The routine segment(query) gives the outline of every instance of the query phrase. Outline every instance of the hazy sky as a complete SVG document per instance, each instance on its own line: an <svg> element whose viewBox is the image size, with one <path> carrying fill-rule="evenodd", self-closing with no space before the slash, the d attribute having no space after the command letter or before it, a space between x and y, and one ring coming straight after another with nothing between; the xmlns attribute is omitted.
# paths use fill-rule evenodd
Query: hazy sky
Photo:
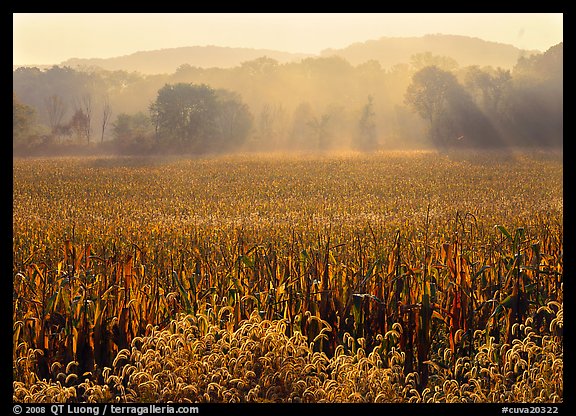
<svg viewBox="0 0 576 416"><path fill-rule="evenodd" d="M273 13L168 14L40 13L15 13L13 17L13 64L56 64L70 58L103 58L124 55L139 51L183 46L208 45L273 49L290 52L317 53L326 48L341 48L353 43L387 36L396 37L419 36L434 33L465 35L513 45L525 49L545 50L563 40L563 15L559 13L508 13L504 14L418 13L399 14L373 13Z"/></svg>

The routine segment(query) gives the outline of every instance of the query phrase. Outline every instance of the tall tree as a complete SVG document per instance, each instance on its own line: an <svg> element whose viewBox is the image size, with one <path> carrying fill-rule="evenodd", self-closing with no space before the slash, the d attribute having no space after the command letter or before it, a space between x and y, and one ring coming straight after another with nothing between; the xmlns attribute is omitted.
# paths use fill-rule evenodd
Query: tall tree
<svg viewBox="0 0 576 416"><path fill-rule="evenodd" d="M199 152L223 150L244 141L252 122L251 115L247 107L239 100L238 96L224 90L217 91L205 85L179 83L174 85L167 84L158 91L157 99L150 107L151 117L157 129L158 142L179 151Z"/></svg>
<svg viewBox="0 0 576 416"><path fill-rule="evenodd" d="M429 127L430 137L433 143L440 146L446 145L447 138L445 131L449 124L449 120L448 115L450 100L458 86L457 80L454 75L435 66L427 66L418 71L413 75L412 82L408 87L405 94L405 102L413 108L419 113L421 117L428 121Z"/></svg>
<svg viewBox="0 0 576 416"><path fill-rule="evenodd" d="M287 115L285 109L282 104L274 104L267 103L263 105L258 118L258 126L259 140L260 144L268 148L274 148L280 145L281 146L287 133Z"/></svg>
<svg viewBox="0 0 576 416"><path fill-rule="evenodd" d="M356 142L356 146L359 150L368 151L376 149L376 125L374 120L375 114L373 108L373 97L369 95L367 104L363 107L360 119L358 123L358 134Z"/></svg>
<svg viewBox="0 0 576 416"><path fill-rule="evenodd" d="M217 107L214 120L215 128L214 137L208 144L208 150L214 151L234 149L243 143L252 127L253 121L252 115L247 105L243 103L238 95L225 90L216 90L217 102Z"/></svg>
<svg viewBox="0 0 576 416"><path fill-rule="evenodd" d="M90 94L86 94L82 96L81 104L81 108L83 113L85 117L84 128L84 133L88 144L90 144L91 132L92 110L92 100Z"/></svg>
<svg viewBox="0 0 576 416"><path fill-rule="evenodd" d="M477 97L477 101L482 109L489 114L494 116L498 115L503 100L510 91L512 83L512 78L510 71L499 68L491 73L486 70L483 70L475 66L467 68L465 75L465 86Z"/></svg>
<svg viewBox="0 0 576 416"><path fill-rule="evenodd" d="M563 146L563 44L562 42L550 48L545 53L535 55L528 58L521 58L513 70L514 79L511 109L510 108L513 129L516 137L521 136L525 144L545 146Z"/></svg>
<svg viewBox="0 0 576 416"><path fill-rule="evenodd" d="M92 130L91 131L92 111L92 99L90 94L86 94L74 100L74 104L75 110L70 125L78 138L83 137L89 146L90 142Z"/></svg>
<svg viewBox="0 0 576 416"><path fill-rule="evenodd" d="M158 121L158 133L163 142L183 147L194 147L202 144L203 136L209 135L208 130L212 129L211 121L216 102L213 90L206 85L198 85L180 83L173 85L167 84L159 90L156 101L152 104L151 109L153 116Z"/></svg>
<svg viewBox="0 0 576 416"><path fill-rule="evenodd" d="M430 139L435 146L442 150L446 150L450 147L467 147L502 146L502 141L500 135L486 115L479 109L468 92L459 84L456 78L452 73L440 69L434 66L430 66L422 69L414 74L412 82L407 89L405 99L429 124Z"/></svg>
<svg viewBox="0 0 576 416"><path fill-rule="evenodd" d="M30 107L21 103L13 92L13 144L24 144L31 134L33 129L35 113L33 109Z"/></svg>
<svg viewBox="0 0 576 416"><path fill-rule="evenodd" d="M326 150L329 146L328 140L329 136L329 123L331 118L330 114L325 113L318 117L312 116L311 120L306 124L311 128L317 144L319 150Z"/></svg>
<svg viewBox="0 0 576 416"><path fill-rule="evenodd" d="M66 127L71 132L73 132L76 137L77 141L90 137L86 135L89 130L89 119L88 117L81 108L77 108L74 113L70 121ZM89 145L89 138L88 143Z"/></svg>
<svg viewBox="0 0 576 416"><path fill-rule="evenodd" d="M106 96L104 100L102 114L101 135L101 144L104 140L105 131L109 121L112 114L112 108L108 96Z"/></svg>
<svg viewBox="0 0 576 416"><path fill-rule="evenodd" d="M59 136L61 131L63 120L66 114L67 108L66 104L60 96L56 94L53 94L45 99L46 112L48 116L48 121L50 129L51 134L55 136Z"/></svg>

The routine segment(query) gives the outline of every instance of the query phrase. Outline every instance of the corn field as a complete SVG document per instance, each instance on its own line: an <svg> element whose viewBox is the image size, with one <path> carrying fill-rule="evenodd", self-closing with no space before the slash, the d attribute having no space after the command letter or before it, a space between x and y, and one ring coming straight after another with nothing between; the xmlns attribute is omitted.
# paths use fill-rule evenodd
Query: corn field
<svg viewBox="0 0 576 416"><path fill-rule="evenodd" d="M385 403L498 402L563 402L563 169L561 156L533 152L504 155L482 153L441 156L431 152L382 152L373 154L281 155L241 155L194 159L156 158L81 158L13 159L13 400L19 402L381 402Z"/></svg>

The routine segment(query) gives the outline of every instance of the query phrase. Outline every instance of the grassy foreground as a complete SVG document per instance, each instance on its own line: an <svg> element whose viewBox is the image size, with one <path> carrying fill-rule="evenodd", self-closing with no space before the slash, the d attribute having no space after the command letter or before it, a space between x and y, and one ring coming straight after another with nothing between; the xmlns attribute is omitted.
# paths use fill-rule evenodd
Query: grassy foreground
<svg viewBox="0 0 576 416"><path fill-rule="evenodd" d="M497 155L488 153L441 156L431 152L391 152L368 155L349 154L297 156L243 155L198 159L95 158L14 159L13 274L13 399L20 402L165 402L561 402L563 398L563 241L562 158L543 153Z"/></svg>

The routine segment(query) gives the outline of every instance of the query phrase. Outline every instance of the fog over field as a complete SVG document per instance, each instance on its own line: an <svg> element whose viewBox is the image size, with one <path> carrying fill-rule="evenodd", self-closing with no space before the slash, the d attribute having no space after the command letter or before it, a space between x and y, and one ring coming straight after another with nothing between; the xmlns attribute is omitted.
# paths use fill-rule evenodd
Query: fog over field
<svg viewBox="0 0 576 416"><path fill-rule="evenodd" d="M453 21L458 16L426 15L427 27L437 20L438 32L416 36L407 26L403 36L380 36L370 39L360 39L336 49L326 36L326 46L316 53L286 52L238 44L233 37L217 46L202 44L173 47L141 49L116 57L86 57L89 51L110 56L100 47L88 42L81 58L70 56L48 67L16 66L13 73L14 113L14 153L19 155L60 154L184 154L225 153L236 151L326 151L346 149L369 151L389 149L434 148L443 151L452 148L562 147L563 125L563 39L538 50L520 39L535 30L556 32L561 26L561 15L542 15L540 24L533 23L538 15L493 14L494 32L485 31L486 41L473 32L488 16L466 15L459 17L470 23L468 34ZM15 55L33 51L31 20L43 25L64 18L60 15L21 15L15 15ZM290 27L295 38L302 36L296 29L309 30L310 15L285 15L285 22L268 35L282 46L283 29ZM517 25L517 41L522 48L497 40L499 22ZM243 22L262 22L251 29L256 33L266 25L265 15L221 15L236 26ZM334 15L315 16L327 34L335 29ZM395 16L406 24L424 21L421 15ZM351 14L347 22L374 22L366 16ZM186 14L173 19L175 29L186 19ZM124 22L132 25L139 15L127 15ZM89 25L90 15L79 15L77 20ZM109 25L123 21L118 15L111 15ZM158 26L171 16L158 15ZM444 32L450 26L459 27L456 33ZM381 23L395 17L381 14ZM165 45L174 45L168 32ZM73 16L68 16L70 28L74 26ZM190 23L202 16L190 15ZM210 31L206 29L204 39L210 39ZM129 44L120 34L119 41Z"/></svg>

